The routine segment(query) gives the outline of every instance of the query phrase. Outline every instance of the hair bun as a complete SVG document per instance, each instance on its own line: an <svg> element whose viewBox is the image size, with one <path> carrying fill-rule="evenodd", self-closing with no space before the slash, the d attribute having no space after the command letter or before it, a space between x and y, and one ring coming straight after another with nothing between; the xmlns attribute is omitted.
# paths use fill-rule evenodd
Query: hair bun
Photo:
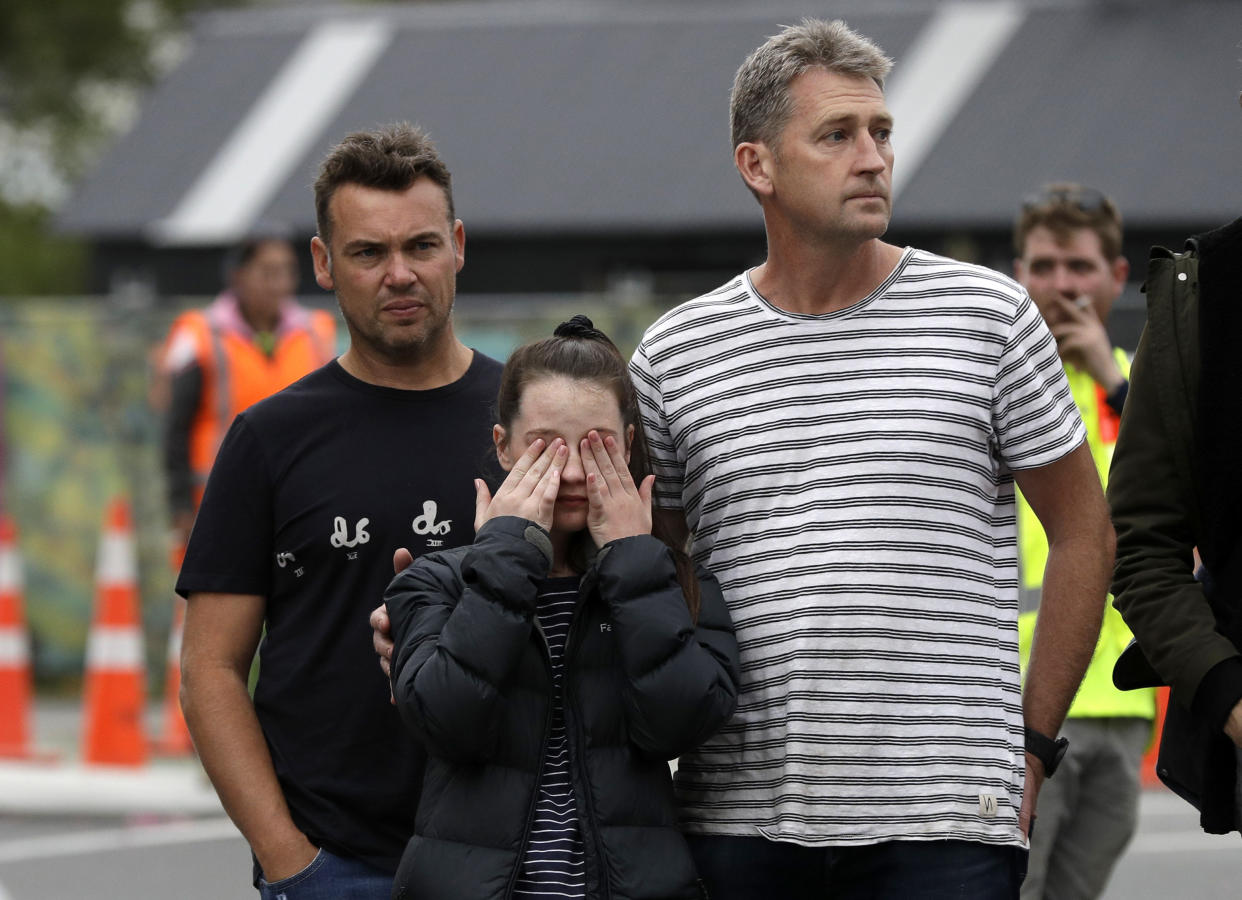
<svg viewBox="0 0 1242 900"><path fill-rule="evenodd" d="M555 337L584 339L591 340L606 340L606 336L600 331L594 328L593 321L586 316L580 314L574 316L569 320L558 325L553 332Z"/></svg>

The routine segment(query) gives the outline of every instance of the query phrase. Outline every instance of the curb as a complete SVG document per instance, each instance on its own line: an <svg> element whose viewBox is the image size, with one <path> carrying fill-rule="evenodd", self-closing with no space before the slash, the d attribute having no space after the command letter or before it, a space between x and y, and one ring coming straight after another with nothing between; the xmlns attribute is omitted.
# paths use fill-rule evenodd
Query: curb
<svg viewBox="0 0 1242 900"><path fill-rule="evenodd" d="M141 768L2 762L0 766L0 813L26 815L82 815L125 816L146 814L175 815L222 815L223 811L215 792L199 766L183 764L169 765L151 765Z"/></svg>

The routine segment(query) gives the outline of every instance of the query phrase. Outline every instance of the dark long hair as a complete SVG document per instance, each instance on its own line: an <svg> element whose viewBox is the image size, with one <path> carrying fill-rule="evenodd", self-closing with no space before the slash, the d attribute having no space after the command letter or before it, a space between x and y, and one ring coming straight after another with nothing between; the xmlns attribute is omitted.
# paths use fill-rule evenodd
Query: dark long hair
<svg viewBox="0 0 1242 900"><path fill-rule="evenodd" d="M525 344L513 351L502 372L497 405L498 421L508 435L512 433L512 423L519 413L523 393L528 384L541 377L558 376L595 383L611 391L617 400L623 424L634 428L628 468L636 486L652 471L649 452L635 390L624 358L614 343L585 316L577 315L556 327L553 336ZM698 582L693 565L684 547L674 540L660 518L653 515L653 535L668 546L675 561L678 579L692 617L697 619L700 598ZM585 567L590 538L586 531L569 542L569 564L580 571Z"/></svg>

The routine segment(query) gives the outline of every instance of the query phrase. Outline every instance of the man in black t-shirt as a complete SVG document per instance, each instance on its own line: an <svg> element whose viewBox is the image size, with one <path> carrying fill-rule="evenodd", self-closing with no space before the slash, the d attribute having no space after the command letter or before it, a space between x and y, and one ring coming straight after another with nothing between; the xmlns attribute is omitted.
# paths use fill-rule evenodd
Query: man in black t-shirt
<svg viewBox="0 0 1242 900"><path fill-rule="evenodd" d="M182 704L197 750L227 812L249 842L256 861L255 884L265 899L295 887L297 898L389 898L393 873L412 827L422 767L422 752L399 724L385 679L374 663L368 618L391 578L393 553L406 546L415 554L471 542L476 477L487 477L495 460L490 436L501 365L465 347L454 335L451 316L456 274L464 263L464 228L453 212L450 174L424 135L406 125L349 136L326 157L315 185L318 234L311 242L317 282L336 293L352 342L343 356L237 416L217 456L176 588L189 599L182 658ZM261 636L260 673L252 702L247 692L247 675Z"/></svg>

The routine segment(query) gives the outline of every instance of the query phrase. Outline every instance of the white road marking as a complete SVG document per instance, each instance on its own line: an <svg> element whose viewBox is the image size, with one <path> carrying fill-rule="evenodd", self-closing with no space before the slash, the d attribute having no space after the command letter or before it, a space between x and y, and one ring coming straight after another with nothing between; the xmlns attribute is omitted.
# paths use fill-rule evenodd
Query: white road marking
<svg viewBox="0 0 1242 900"><path fill-rule="evenodd" d="M73 832L0 841L0 864L85 855L160 846L240 838L240 833L228 818L211 819ZM7 896L0 887L0 900L6 900Z"/></svg>

